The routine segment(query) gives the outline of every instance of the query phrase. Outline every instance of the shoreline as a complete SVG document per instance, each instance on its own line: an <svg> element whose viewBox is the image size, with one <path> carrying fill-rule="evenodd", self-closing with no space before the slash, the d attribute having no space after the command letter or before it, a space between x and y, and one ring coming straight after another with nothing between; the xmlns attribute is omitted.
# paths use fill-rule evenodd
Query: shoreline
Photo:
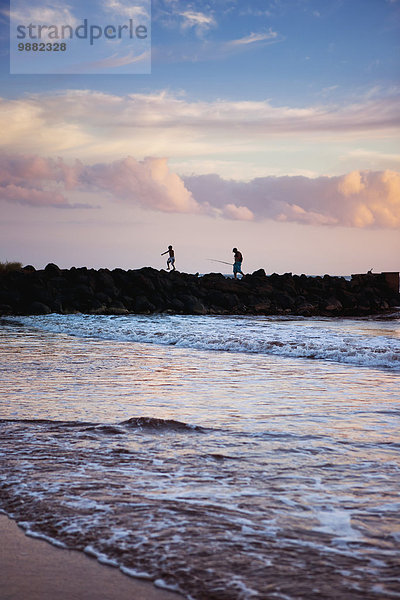
<svg viewBox="0 0 400 600"><path fill-rule="evenodd" d="M179 600L185 596L156 587L152 583L125 575L117 568L101 564L94 559L79 551L57 548L44 540L30 537L11 519L7 515L0 513L0 535L1 539L0 550L0 587L1 597L10 600L99 600L160 600Z"/></svg>

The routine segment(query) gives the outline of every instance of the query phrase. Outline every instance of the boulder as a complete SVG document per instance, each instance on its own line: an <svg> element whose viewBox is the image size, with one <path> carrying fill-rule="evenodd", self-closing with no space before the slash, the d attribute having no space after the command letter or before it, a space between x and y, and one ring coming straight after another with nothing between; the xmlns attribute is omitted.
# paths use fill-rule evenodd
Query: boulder
<svg viewBox="0 0 400 600"><path fill-rule="evenodd" d="M342 303L338 299L334 297L331 297L325 302L323 307L325 311L330 312L334 312L339 313L342 311L343 307Z"/></svg>
<svg viewBox="0 0 400 600"><path fill-rule="evenodd" d="M45 314L49 314L51 313L51 309L47 305L43 303L38 301L34 301L29 305L28 310L28 314L37 315Z"/></svg>
<svg viewBox="0 0 400 600"><path fill-rule="evenodd" d="M155 311L155 305L150 302L147 298L147 297L143 295L140 295L135 298L134 303L134 310L136 313L143 314L148 314Z"/></svg>
<svg viewBox="0 0 400 600"><path fill-rule="evenodd" d="M60 274L60 269L56 264L52 263L48 263L45 268L44 270L47 275L56 276Z"/></svg>

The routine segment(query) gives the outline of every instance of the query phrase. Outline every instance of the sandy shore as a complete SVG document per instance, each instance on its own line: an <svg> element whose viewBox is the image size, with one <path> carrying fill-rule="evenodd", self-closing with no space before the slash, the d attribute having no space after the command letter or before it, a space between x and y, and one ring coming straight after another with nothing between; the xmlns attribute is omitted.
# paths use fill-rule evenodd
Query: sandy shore
<svg viewBox="0 0 400 600"><path fill-rule="evenodd" d="M79 552L59 549L44 541L28 537L16 524L4 515L0 515L0 600L173 600L182 600L182 596L156 588L150 583L126 576L114 568L101 565L95 560Z"/></svg>

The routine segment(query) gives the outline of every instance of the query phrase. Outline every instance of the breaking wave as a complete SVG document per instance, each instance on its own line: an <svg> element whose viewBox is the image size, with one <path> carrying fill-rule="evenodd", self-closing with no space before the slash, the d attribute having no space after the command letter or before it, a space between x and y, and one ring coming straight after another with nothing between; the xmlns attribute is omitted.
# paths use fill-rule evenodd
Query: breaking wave
<svg viewBox="0 0 400 600"><path fill-rule="evenodd" d="M84 422L78 421L58 421L46 419L0 419L0 424L11 424L31 426L42 426L48 431L61 431L71 429L94 433L109 435L122 435L134 429L148 431L153 433L160 432L205 432L206 428L193 424L189 424L172 419L166 419L141 416L143 417L132 417L117 424Z"/></svg>
<svg viewBox="0 0 400 600"><path fill-rule="evenodd" d="M46 315L11 319L24 325L55 333L107 341L129 342L173 346L180 348L211 351L271 355L284 357L331 361L355 366L390 369L400 371L400 326L398 318L389 321L368 319L362 320L250 317L176 316L165 315L139 316Z"/></svg>

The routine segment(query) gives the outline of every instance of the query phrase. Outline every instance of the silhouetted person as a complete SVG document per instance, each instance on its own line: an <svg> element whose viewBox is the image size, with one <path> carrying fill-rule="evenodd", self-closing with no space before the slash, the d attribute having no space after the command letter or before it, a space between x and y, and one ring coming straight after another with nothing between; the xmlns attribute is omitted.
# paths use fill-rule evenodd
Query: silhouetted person
<svg viewBox="0 0 400 600"><path fill-rule="evenodd" d="M172 270L175 270L175 257L173 248L170 244L168 247L168 250L163 253L161 253L161 256L166 254L169 253L169 256L167 260L167 269L170 270L170 265L172 266Z"/></svg>
<svg viewBox="0 0 400 600"><path fill-rule="evenodd" d="M232 250L234 254L234 263L233 268L234 278L237 279L237 274L239 273L243 275L241 276L245 276L241 269L243 258L242 254L236 247Z"/></svg>

